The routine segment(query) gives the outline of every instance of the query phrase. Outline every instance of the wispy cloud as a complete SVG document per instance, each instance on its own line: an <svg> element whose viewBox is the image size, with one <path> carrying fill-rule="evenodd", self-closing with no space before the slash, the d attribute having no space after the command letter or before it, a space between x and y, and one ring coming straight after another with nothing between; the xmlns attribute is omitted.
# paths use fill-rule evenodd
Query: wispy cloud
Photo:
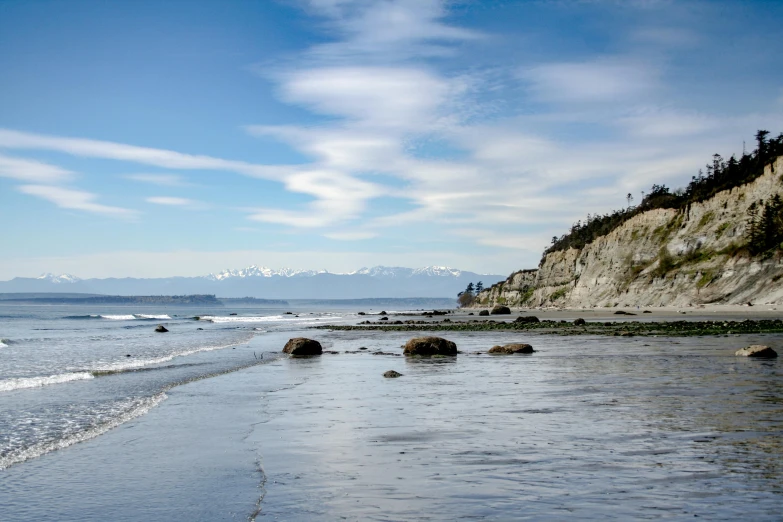
<svg viewBox="0 0 783 522"><path fill-rule="evenodd" d="M178 197L159 196L155 197L149 197L145 199L146 202L159 205L170 206L194 208L199 208L204 206L203 203L194 200Z"/></svg>
<svg viewBox="0 0 783 522"><path fill-rule="evenodd" d="M615 103L646 94L655 89L659 83L657 70L648 64L627 58L612 58L583 62L551 63L535 66L521 71L520 76L529 83L531 94L539 100L557 102L608 102Z"/></svg>
<svg viewBox="0 0 783 522"><path fill-rule="evenodd" d="M62 208L82 211L124 219L132 219L137 216L137 212L133 210L124 208L105 205L93 202L98 196L92 193L64 188L55 186L41 185L23 185L17 188L22 193L34 196L48 201Z"/></svg>
<svg viewBox="0 0 783 522"><path fill-rule="evenodd" d="M159 186L180 187L190 185L183 176L171 174L132 174L124 176L127 179Z"/></svg>
<svg viewBox="0 0 783 522"><path fill-rule="evenodd" d="M0 177L6 177L26 182L43 183L56 183L72 179L75 175L71 172L54 165L32 160L7 156L0 154Z"/></svg>
<svg viewBox="0 0 783 522"><path fill-rule="evenodd" d="M347 231L345 232L335 232L324 234L324 237L331 239L342 241L354 241L365 240L374 238L378 236L378 234L373 232L351 231Z"/></svg>

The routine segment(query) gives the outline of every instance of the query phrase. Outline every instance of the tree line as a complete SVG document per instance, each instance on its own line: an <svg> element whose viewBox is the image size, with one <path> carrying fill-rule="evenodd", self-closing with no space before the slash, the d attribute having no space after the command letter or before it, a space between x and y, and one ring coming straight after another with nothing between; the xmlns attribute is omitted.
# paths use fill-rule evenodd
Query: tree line
<svg viewBox="0 0 783 522"><path fill-rule="evenodd" d="M458 301L460 306L463 307L468 306L473 303L477 295L484 289L482 281L480 281L474 285L472 282L469 283L464 291L458 293Z"/></svg>
<svg viewBox="0 0 783 522"><path fill-rule="evenodd" d="M712 163L706 165L706 172L700 169L697 176L693 176L686 188L672 191L664 185L654 184L638 206L630 206L633 199L631 194L627 194L628 207L605 214L588 215L586 219L577 221L565 235L552 238L551 246L544 251L544 258L548 253L575 248L580 249L598 238L611 232L636 215L653 209L666 208L684 209L694 203L705 201L719 192L737 187L752 182L763 174L765 167L773 162L778 156L783 155L783 132L775 138L769 139L769 131L759 130L755 136L757 145L755 150L749 153L744 152L738 160L733 154L727 161L723 159L720 154L713 154ZM764 204L759 204L755 210L755 214L749 217L755 228L752 237L747 238L752 251L757 248L765 250L764 245L775 245L775 238L779 238L783 231L774 223L779 223L781 209L773 200Z"/></svg>

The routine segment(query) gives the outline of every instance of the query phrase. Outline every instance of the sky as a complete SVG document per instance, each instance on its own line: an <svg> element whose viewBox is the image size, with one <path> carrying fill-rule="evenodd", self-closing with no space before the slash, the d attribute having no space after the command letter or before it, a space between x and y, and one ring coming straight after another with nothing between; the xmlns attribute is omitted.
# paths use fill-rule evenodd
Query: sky
<svg viewBox="0 0 783 522"><path fill-rule="evenodd" d="M681 188L718 152L726 157L752 149L756 129L783 132L783 1L565 0L542 1L330 0L231 1L80 1L0 0L0 280L66 272L83 278L194 276L252 265L345 272L373 265L418 267L444 265L485 274L502 274L537 266L544 248L580 218L625 207L629 192L637 203L653 183Z"/></svg>

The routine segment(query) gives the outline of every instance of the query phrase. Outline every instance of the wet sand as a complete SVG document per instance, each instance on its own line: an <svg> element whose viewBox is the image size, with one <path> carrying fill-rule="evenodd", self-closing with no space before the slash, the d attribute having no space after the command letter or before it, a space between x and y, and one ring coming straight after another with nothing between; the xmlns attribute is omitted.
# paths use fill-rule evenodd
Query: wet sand
<svg viewBox="0 0 783 522"><path fill-rule="evenodd" d="M142 520L303 520L514 520L706 518L713 520L778 520L783 500L783 368L778 360L759 361L732 356L735 348L759 342L783 348L783 335L770 334L723 338L634 338L537 336L531 341L538 352L529 356L471 355L495 344L528 340L516 332L476 332L440 334L456 342L464 354L444 360L419 360L372 354L377 351L399 353L410 332L310 331L300 332L341 353L305 359L280 358L262 365L171 389L167 400L148 414L93 440L6 470L0 495L13 501L4 506L4 518L19 520L52 517L67 520ZM269 358L282 348L284 334L259 337L253 348ZM395 380L381 377L387 369L404 374Z"/></svg>

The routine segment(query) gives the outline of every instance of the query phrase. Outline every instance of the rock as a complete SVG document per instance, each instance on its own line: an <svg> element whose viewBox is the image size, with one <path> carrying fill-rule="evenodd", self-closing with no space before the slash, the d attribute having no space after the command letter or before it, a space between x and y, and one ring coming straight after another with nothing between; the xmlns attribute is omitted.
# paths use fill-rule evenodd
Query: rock
<svg viewBox="0 0 783 522"><path fill-rule="evenodd" d="M383 321L388 321L388 317L384 316L385 317L381 317L380 320Z"/></svg>
<svg viewBox="0 0 783 522"><path fill-rule="evenodd" d="M501 346L495 346L490 349L488 353L493 354L518 354L516 353L525 354L534 353L535 351L531 345L522 343L514 343Z"/></svg>
<svg viewBox="0 0 783 522"><path fill-rule="evenodd" d="M515 318L514 323L538 323L541 321L535 316L520 316L520 317Z"/></svg>
<svg viewBox="0 0 783 522"><path fill-rule="evenodd" d="M358 315L362 316L366 315L365 312L358 312Z"/></svg>
<svg viewBox="0 0 783 522"><path fill-rule="evenodd" d="M390 371L386 371L383 375L383 377L388 378L397 378L402 376L403 374L393 370L388 370Z"/></svg>
<svg viewBox="0 0 783 522"><path fill-rule="evenodd" d="M235 313L231 313L228 315L232 316L236 316L239 314Z"/></svg>
<svg viewBox="0 0 783 522"><path fill-rule="evenodd" d="M319 355L323 352L320 342L310 339L300 337L290 339L286 344L283 350L283 353L287 353L293 355Z"/></svg>
<svg viewBox="0 0 783 522"><path fill-rule="evenodd" d="M471 312L467 315L472 316L475 314L472 312Z"/></svg>
<svg viewBox="0 0 783 522"><path fill-rule="evenodd" d="M573 324L578 326L581 325L585 325L586 323L586 321L582 318L577 318L577 319L573 321Z"/></svg>
<svg viewBox="0 0 783 522"><path fill-rule="evenodd" d="M457 355L457 348L455 343L442 338L441 337L426 337L414 338L408 341L404 346L404 354L411 356L419 355L421 356L444 355Z"/></svg>
<svg viewBox="0 0 783 522"><path fill-rule="evenodd" d="M777 352L774 351L771 347L763 345L753 345L743 348L735 352L735 356L759 357L760 358L773 358L778 356Z"/></svg>
<svg viewBox="0 0 783 522"><path fill-rule="evenodd" d="M289 311L285 312L285 315L293 315L293 313Z"/></svg>
<svg viewBox="0 0 783 522"><path fill-rule="evenodd" d="M643 314L650 314L653 312L649 310L645 310L644 309Z"/></svg>
<svg viewBox="0 0 783 522"><path fill-rule="evenodd" d="M488 316L490 315L488 310L481 310L478 315L481 316Z"/></svg>
<svg viewBox="0 0 783 522"><path fill-rule="evenodd" d="M619 310L614 312L614 315L625 315L628 313L623 310Z"/></svg>
<svg viewBox="0 0 783 522"><path fill-rule="evenodd" d="M199 330L203 331L204 329L200 327L196 329Z"/></svg>
<svg viewBox="0 0 783 522"><path fill-rule="evenodd" d="M366 347L360 347L359 350L368 350L368 348Z"/></svg>
<svg viewBox="0 0 783 522"><path fill-rule="evenodd" d="M502 305L495 305L497 306L493 307L490 313L494 315L502 315L511 314L511 311L509 307Z"/></svg>
<svg viewBox="0 0 783 522"><path fill-rule="evenodd" d="M387 315L387 312L385 311L381 311L379 315Z"/></svg>
<svg viewBox="0 0 783 522"><path fill-rule="evenodd" d="M162 325L158 325L155 329L155 332L165 333L170 331Z"/></svg>

